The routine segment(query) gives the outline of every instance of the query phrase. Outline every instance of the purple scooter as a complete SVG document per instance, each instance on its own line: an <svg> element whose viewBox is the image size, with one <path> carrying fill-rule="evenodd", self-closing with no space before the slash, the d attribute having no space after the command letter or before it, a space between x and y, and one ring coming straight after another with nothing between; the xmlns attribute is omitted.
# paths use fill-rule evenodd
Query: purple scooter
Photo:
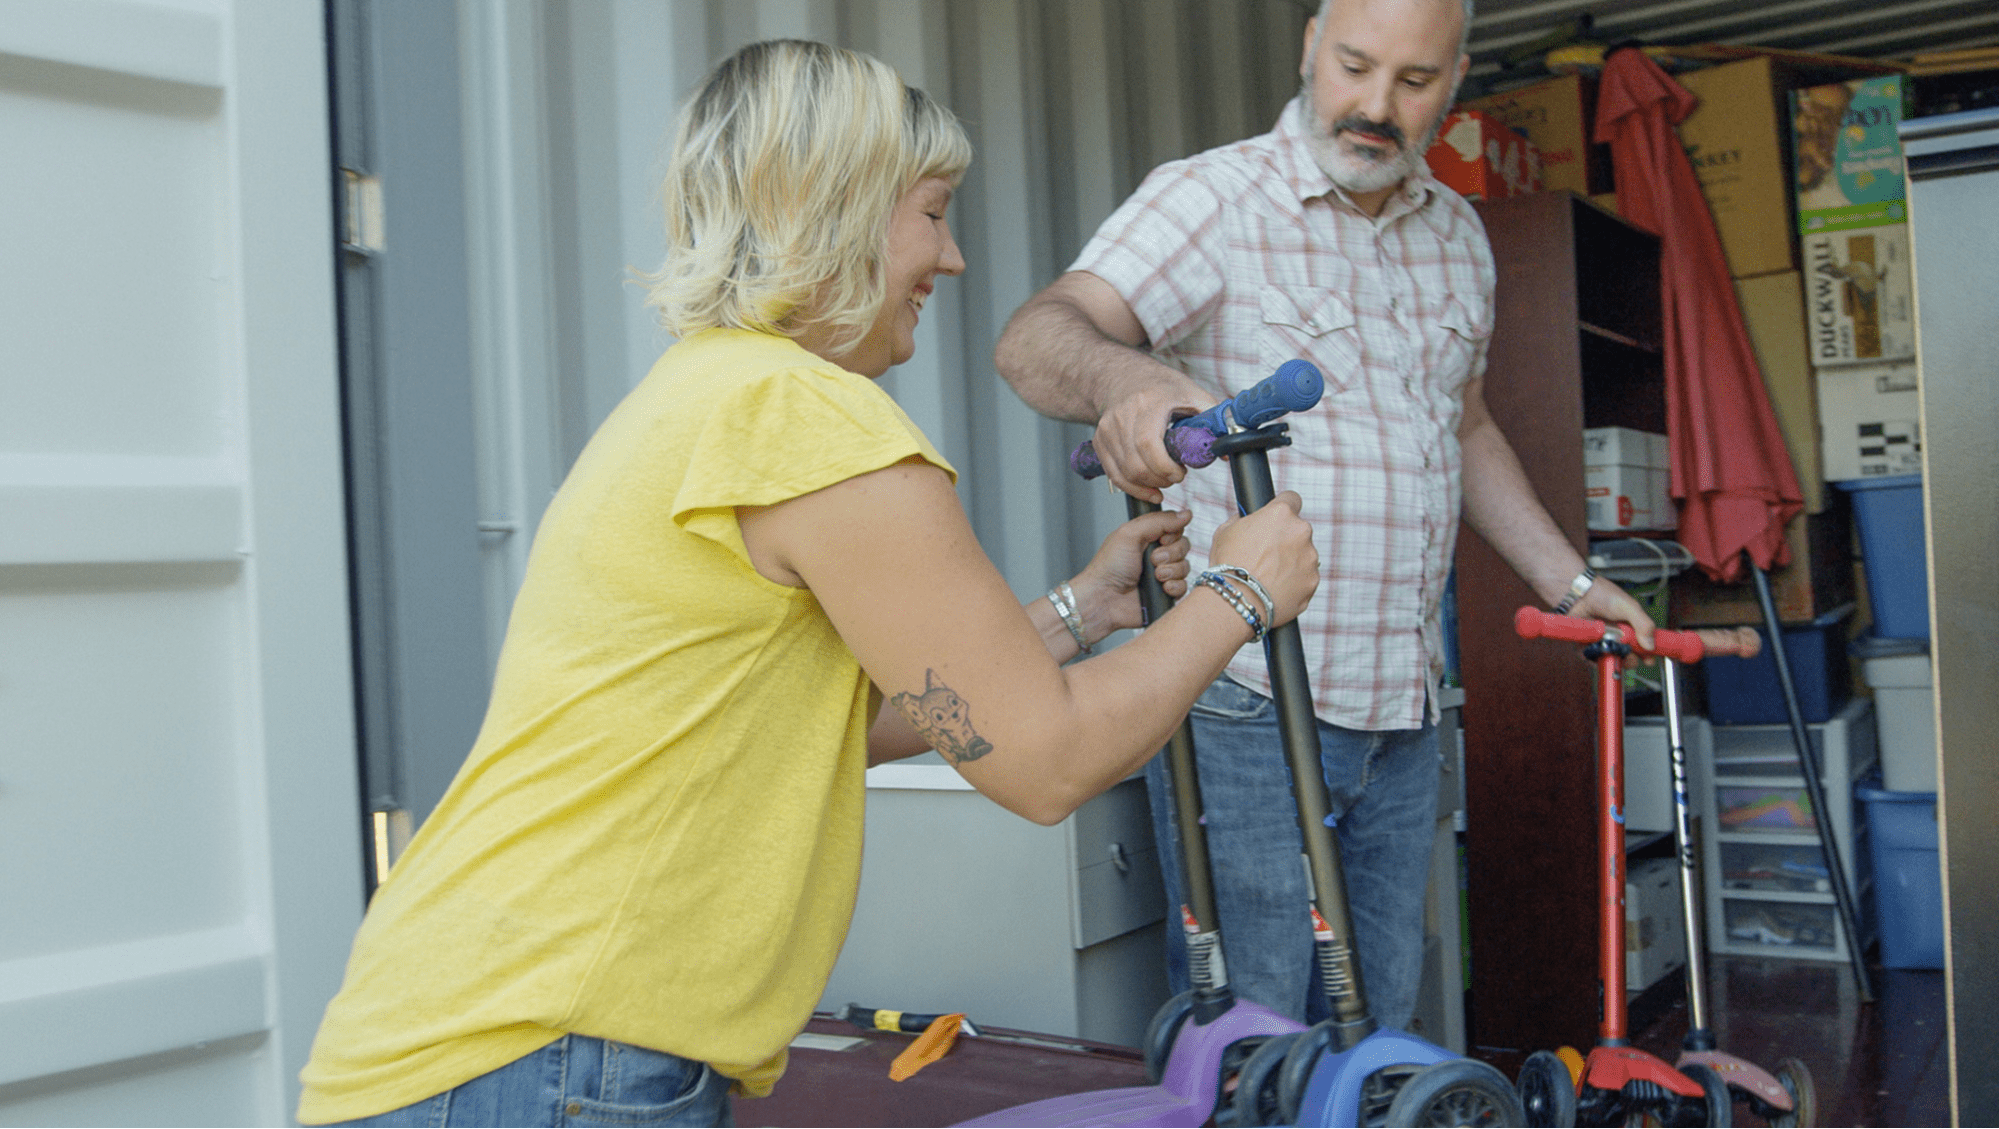
<svg viewBox="0 0 1999 1129"><path fill-rule="evenodd" d="M1188 901L1179 910L1186 941L1192 990L1168 1001L1151 1020L1144 1044L1147 1073L1156 1085L1081 1093L1012 1107L961 1124L968 1126L1204 1126L1223 1101L1223 1086L1256 1047L1275 1036L1301 1033L1305 1026L1261 1005L1235 998L1227 983L1197 774L1191 721L1184 720L1165 749ZM1167 434L1167 446L1177 461L1191 468L1208 466L1217 456L1216 446L1230 437L1232 416L1238 426L1259 427L1288 443L1277 417L1314 406L1323 392L1323 377L1310 363L1294 360L1249 391L1194 417L1178 421ZM1163 616L1172 603L1146 563L1140 592L1149 622ZM1071 457L1072 468L1087 479L1104 474L1091 445L1085 442ZM1127 496L1128 511L1134 517L1159 510L1159 505Z"/></svg>

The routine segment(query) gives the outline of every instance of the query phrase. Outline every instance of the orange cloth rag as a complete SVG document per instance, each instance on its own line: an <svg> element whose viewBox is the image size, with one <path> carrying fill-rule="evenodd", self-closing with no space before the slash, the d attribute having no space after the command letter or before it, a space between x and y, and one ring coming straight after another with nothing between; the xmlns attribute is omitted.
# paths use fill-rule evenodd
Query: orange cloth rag
<svg viewBox="0 0 1999 1129"><path fill-rule="evenodd" d="M899 1082L907 1079L929 1064L943 1057L954 1045L965 1016L961 1012L939 1016L894 1059L888 1073L892 1080Z"/></svg>

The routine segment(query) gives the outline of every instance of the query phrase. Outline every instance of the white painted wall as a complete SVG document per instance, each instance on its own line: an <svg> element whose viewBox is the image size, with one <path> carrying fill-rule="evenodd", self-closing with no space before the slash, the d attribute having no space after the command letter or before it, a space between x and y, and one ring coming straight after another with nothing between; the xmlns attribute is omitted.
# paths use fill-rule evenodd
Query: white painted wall
<svg viewBox="0 0 1999 1129"><path fill-rule="evenodd" d="M361 910L334 336L322 16L316 4L252 1L10 0L0 21L0 552L0 1124L268 1124L287 1120L297 1073Z"/></svg>

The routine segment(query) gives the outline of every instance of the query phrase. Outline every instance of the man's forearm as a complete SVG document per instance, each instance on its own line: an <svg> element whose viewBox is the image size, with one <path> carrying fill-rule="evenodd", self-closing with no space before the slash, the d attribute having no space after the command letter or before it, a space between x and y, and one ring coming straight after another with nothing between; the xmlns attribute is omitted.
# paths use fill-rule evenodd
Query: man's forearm
<svg viewBox="0 0 1999 1129"><path fill-rule="evenodd" d="M1486 540L1544 602L1552 605L1560 601L1585 562L1548 513L1534 491L1515 453L1496 425L1488 418L1460 435L1463 470L1464 511L1467 523Z"/></svg>
<svg viewBox="0 0 1999 1129"><path fill-rule="evenodd" d="M995 349L995 367L1028 405L1045 415L1095 425L1113 403L1135 391L1151 386L1192 385L1183 374L1161 363L1142 350L1143 334L1134 323L1115 327L1132 340L1121 340L1097 325L1085 308L1063 295L1064 284L1060 281L1017 310L1002 334Z"/></svg>

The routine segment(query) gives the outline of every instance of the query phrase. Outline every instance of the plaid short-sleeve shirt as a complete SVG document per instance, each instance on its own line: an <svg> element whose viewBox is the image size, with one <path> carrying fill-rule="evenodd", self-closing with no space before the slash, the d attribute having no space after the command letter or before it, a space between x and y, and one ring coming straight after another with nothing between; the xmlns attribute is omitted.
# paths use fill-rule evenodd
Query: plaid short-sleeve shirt
<svg viewBox="0 0 1999 1129"><path fill-rule="evenodd" d="M1300 493L1324 567L1321 587L1300 621L1319 718L1358 731L1416 728L1430 715L1443 665L1440 609L1453 554L1461 502L1458 427L1466 383L1482 372L1493 319L1494 266L1483 226L1465 200L1424 173L1409 178L1376 218L1359 211L1311 159L1300 97L1289 105L1271 132L1162 166L1105 222L1071 269L1099 275L1121 294L1144 327L1155 355L1223 398L1247 389L1293 357L1311 360L1326 378L1325 396L1314 409L1289 418L1294 445L1271 453L1275 484ZM1187 507L1197 569L1218 526L1235 509L1229 475L1219 467L1193 472L1168 494L1169 505ZM1268 694L1271 685L1260 649L1245 648L1228 668L1230 676Z"/></svg>

